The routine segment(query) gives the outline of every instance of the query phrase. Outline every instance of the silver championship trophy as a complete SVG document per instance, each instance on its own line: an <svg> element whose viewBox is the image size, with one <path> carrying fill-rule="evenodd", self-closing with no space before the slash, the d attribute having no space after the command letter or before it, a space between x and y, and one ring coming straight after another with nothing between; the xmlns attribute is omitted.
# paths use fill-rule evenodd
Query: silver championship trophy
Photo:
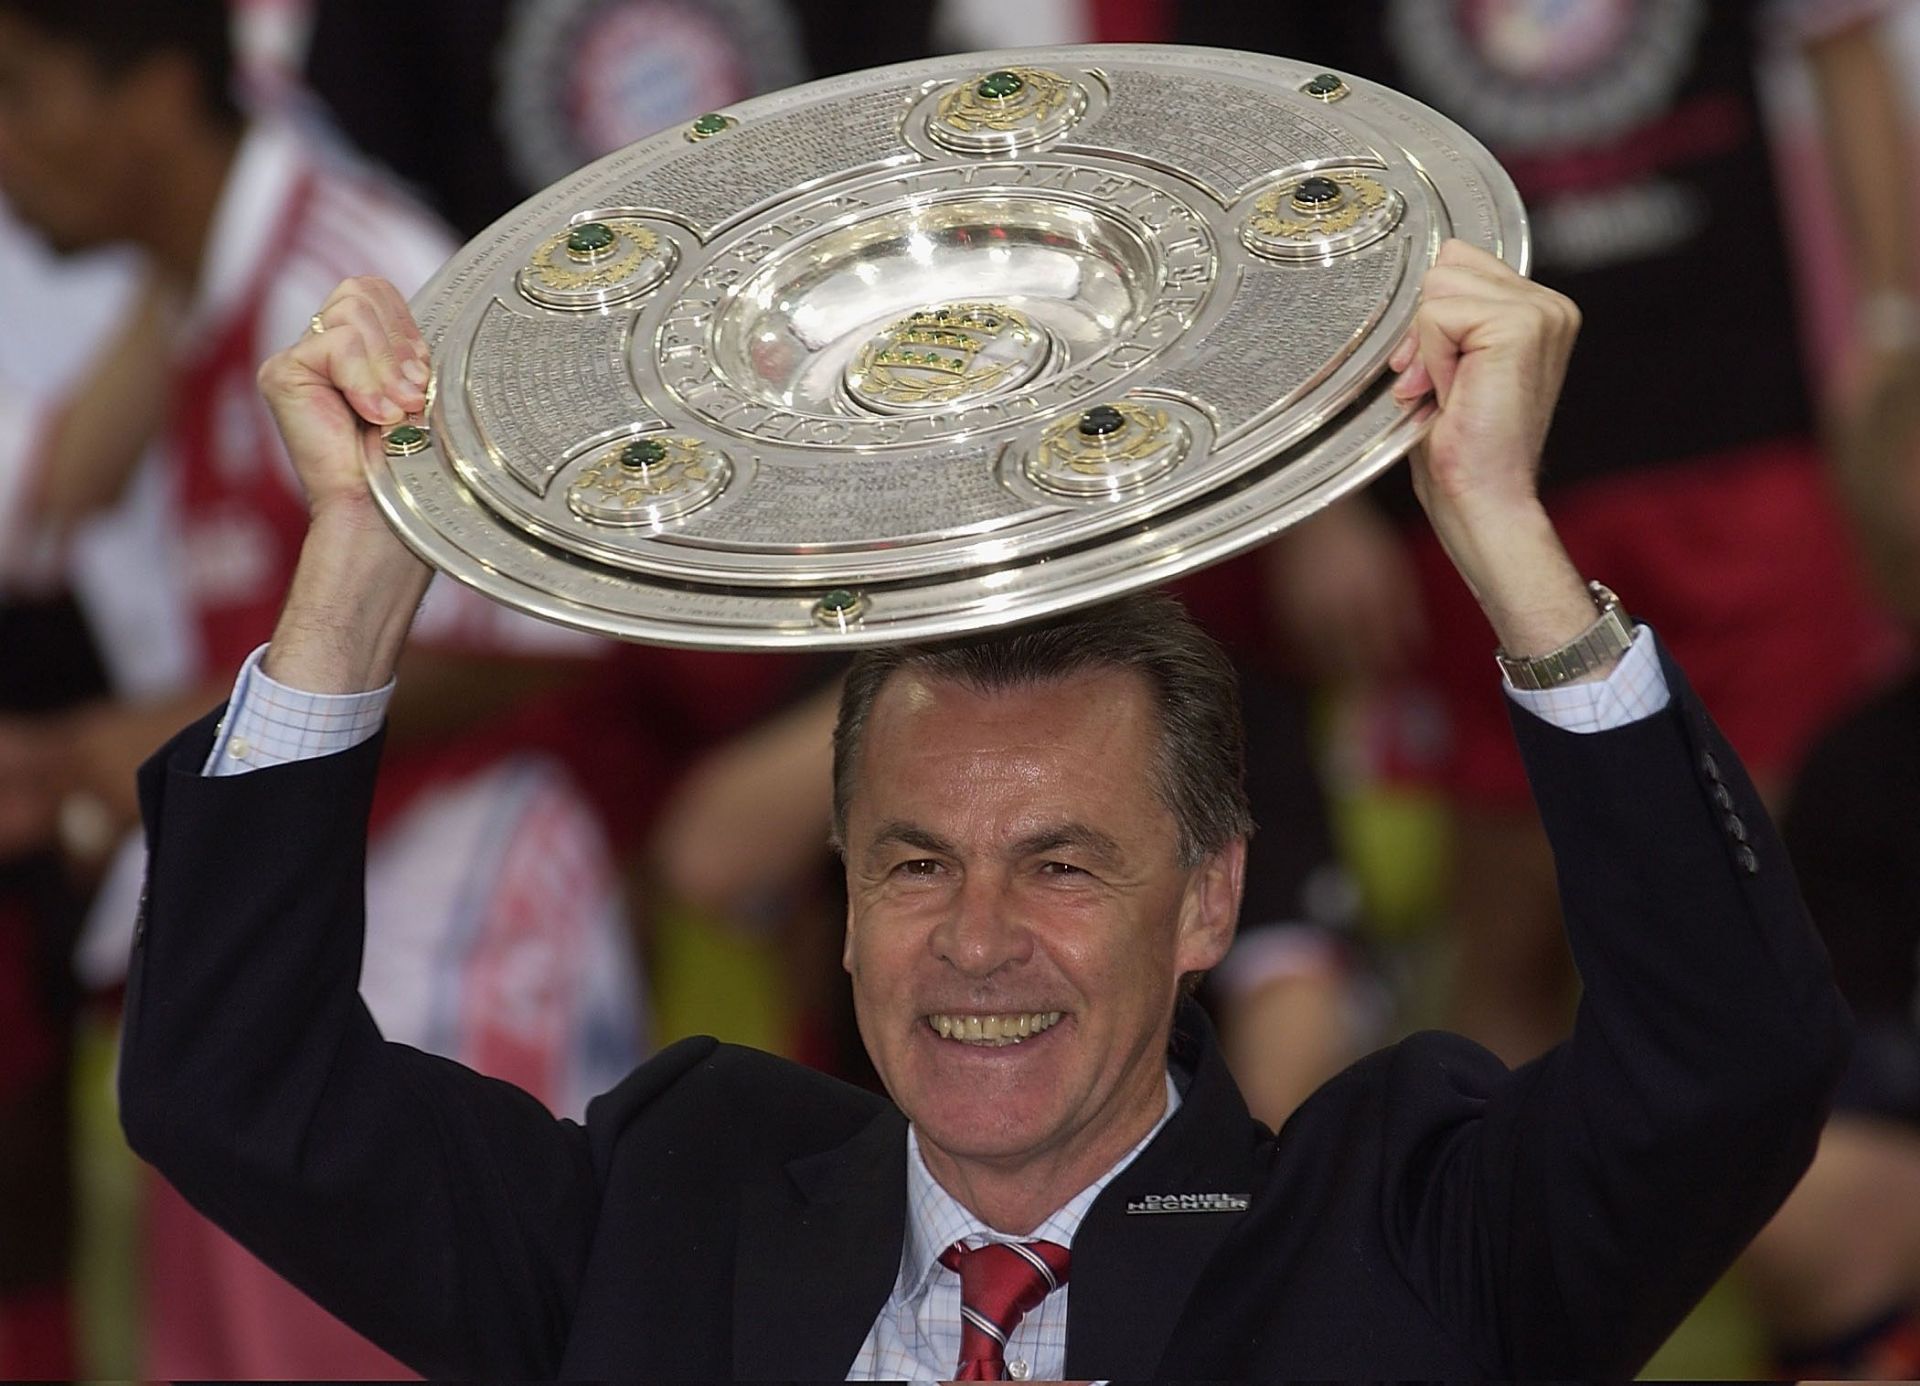
<svg viewBox="0 0 1920 1386"><path fill-rule="evenodd" d="M655 643L741 649L847 646L935 637L1029 619L1162 582L1256 544L1374 477L1418 441L1432 411L1393 400L1386 360L1408 327L1425 271L1445 237L1459 236L1526 270L1526 220L1511 181L1460 127L1396 92L1275 57L1166 46L1086 46L958 56L869 71L760 97L629 147L552 186L465 247L415 300L436 367L423 422L390 430L373 489L393 526L425 560L506 604L573 627Z"/></svg>

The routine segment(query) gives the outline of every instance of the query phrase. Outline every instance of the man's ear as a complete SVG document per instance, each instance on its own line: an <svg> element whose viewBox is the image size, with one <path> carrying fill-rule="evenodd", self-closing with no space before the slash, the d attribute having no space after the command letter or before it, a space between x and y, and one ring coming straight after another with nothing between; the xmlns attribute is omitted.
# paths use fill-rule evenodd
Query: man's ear
<svg viewBox="0 0 1920 1386"><path fill-rule="evenodd" d="M1183 900L1176 971L1181 975L1210 970L1224 958L1234 939L1243 891L1247 844L1245 838L1236 838L1194 868Z"/></svg>

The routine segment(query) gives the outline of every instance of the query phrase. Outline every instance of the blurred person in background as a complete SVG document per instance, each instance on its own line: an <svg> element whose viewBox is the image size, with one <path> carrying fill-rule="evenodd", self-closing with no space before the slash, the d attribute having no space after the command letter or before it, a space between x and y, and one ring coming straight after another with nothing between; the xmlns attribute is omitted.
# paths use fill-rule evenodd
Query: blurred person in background
<svg viewBox="0 0 1920 1386"><path fill-rule="evenodd" d="M1796 0L1757 6L1693 0L1355 0L1338 6L1216 0L1178 6L1174 34L1183 41L1281 52L1386 84L1440 108L1486 141L1515 178L1533 216L1536 277L1582 302L1588 322L1545 456L1546 499L1579 562L1625 576L1641 613L1681 654L1765 791L1777 798L1816 728L1885 668L1898 642L1861 583L1816 441L1818 412L1805 376L1782 207L1839 198L1859 297L1858 333L1837 373L1839 411L1852 415L1887 389L1900 354L1916 337L1905 110L1880 35L1891 6L1866 0ZM1548 847L1528 815L1521 769L1474 692L1482 673L1466 638L1474 602L1417 530L1404 539L1392 519L1413 514L1411 496L1389 484L1297 528L1272 547L1274 583L1301 650L1322 654L1328 673L1383 683L1411 673L1402 701L1443 711L1447 745L1422 771L1438 782L1454 812L1453 922L1459 938L1450 1024L1518 1063L1565 1033L1575 981L1560 933ZM1755 66L1773 44L1801 53L1820 92L1832 187L1777 186L1766 140Z"/></svg>
<svg viewBox="0 0 1920 1386"><path fill-rule="evenodd" d="M183 710L208 707L269 630L306 521L305 503L254 385L260 361L304 332L325 329L308 315L342 274L379 273L416 287L452 248L446 233L390 185L362 170L320 157L287 127L247 121L230 96L231 53L225 8L205 0L110 0L79 8L48 0L0 0L0 188L20 218L61 252L125 242L141 251L147 279L135 310L65 405L45 420L6 550L61 534L119 495L150 441L161 445L179 568L144 580L173 584L191 619L192 677L173 696L0 722L0 853L44 848L76 804L110 832L134 820L131 770ZM572 679L594 647L441 583L429 601L409 675L420 694L395 721L395 751L377 803L368 900L375 920L365 980L371 1005L392 1034L526 1086L557 1111L576 1112L640 1054L640 995L600 822L560 765L518 735L538 719L539 692ZM156 1185L147 1210L147 1376L392 1376L400 1371ZM96 912L123 957L135 910L110 884Z"/></svg>
<svg viewBox="0 0 1920 1386"><path fill-rule="evenodd" d="M0 849L0 1380L76 1376L70 1286L75 1216L68 1134L71 1045L76 993L70 960L83 902L56 849L36 832L33 840ZM102 693L106 682L89 629L70 595L63 591L0 591L0 717L49 712ZM10 471L26 426L16 403L0 390L0 478ZM0 842L20 837L6 816L15 805L0 795ZM9 778L40 773L31 763L0 763L0 776Z"/></svg>
<svg viewBox="0 0 1920 1386"><path fill-rule="evenodd" d="M591 161L653 133L749 97L824 76L922 55L927 0L883 4L844 0L420 0L400 8L380 0L313 0L313 27L307 61L308 79L349 139L413 182L463 234L475 234L522 200Z"/></svg>
<svg viewBox="0 0 1920 1386"><path fill-rule="evenodd" d="M1792 1377L1920 1378L1920 792L1920 673L1910 658L1897 676L1825 730L1807 757L1788 798L1782 830L1812 916L1832 956L1836 981L1856 1015L1860 1036L1813 1163L1787 1204L1751 1248L1744 1267L1776 1347L1778 1371ZM1912 352L1888 389L1842 441L1849 500L1880 586L1911 637L1920 637L1920 352Z"/></svg>
<svg viewBox="0 0 1920 1386"><path fill-rule="evenodd" d="M116 689L152 688L178 674L182 620L164 587L147 579L163 549L155 470L146 466L122 505L90 522L66 544L27 543L7 517L22 503L48 402L65 393L98 344L126 313L137 278L130 256L118 251L58 258L18 225L0 200L0 537L0 681L0 717L53 714ZM32 843L0 851L0 1379L69 1379L82 1373L72 1269L80 1257L73 1125L84 1117L72 1103L81 992L71 962L86 899L87 875L41 831L22 835L18 824L0 824L0 841ZM62 841L83 846L93 827L82 814L59 822ZM0 775L36 774L34 765L10 763ZM23 803L0 794L0 817Z"/></svg>

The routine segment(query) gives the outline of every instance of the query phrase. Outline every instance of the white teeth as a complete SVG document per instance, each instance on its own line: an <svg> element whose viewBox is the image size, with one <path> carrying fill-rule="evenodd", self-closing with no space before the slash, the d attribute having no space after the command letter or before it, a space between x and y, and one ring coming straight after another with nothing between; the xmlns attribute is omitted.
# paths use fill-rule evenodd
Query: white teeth
<svg viewBox="0 0 1920 1386"><path fill-rule="evenodd" d="M939 1014L928 1016L928 1024L940 1037L993 1048L1016 1044L1051 1027L1061 1019L1060 1011L1042 1013L949 1015Z"/></svg>

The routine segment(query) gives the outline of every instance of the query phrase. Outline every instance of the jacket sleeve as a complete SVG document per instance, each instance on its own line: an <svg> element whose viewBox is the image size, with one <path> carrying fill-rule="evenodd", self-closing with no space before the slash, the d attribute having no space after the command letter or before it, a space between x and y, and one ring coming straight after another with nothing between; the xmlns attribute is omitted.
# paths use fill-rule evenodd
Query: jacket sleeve
<svg viewBox="0 0 1920 1386"><path fill-rule="evenodd" d="M1810 1162L1852 1030L1783 852L1753 785L1676 666L1662 654L1673 701L1665 712L1616 730L1586 735L1564 732L1515 709L1515 728L1556 862L1563 915L1584 991L1570 1039L1509 1077L1487 1054L1458 1039L1406 1046L1404 1127L1388 1143L1400 1164L1386 1211L1408 1270L1445 1319L1466 1328L1489 1371L1505 1376L1630 1377L1769 1218ZM1419 1129L1421 1111L1472 1115ZM1410 1094L1446 1091L1439 1103Z"/></svg>
<svg viewBox="0 0 1920 1386"><path fill-rule="evenodd" d="M326 1308L427 1376L543 1376L557 1372L595 1219L608 1129L699 1056L670 1050L589 1111L587 1127L556 1119L523 1091L381 1037L357 992L363 938L365 838L380 741L336 755L217 780L199 775L216 726L212 717L179 736L142 769L140 787L150 858L129 978L120 1079L121 1115L129 1141L199 1209Z"/></svg>

